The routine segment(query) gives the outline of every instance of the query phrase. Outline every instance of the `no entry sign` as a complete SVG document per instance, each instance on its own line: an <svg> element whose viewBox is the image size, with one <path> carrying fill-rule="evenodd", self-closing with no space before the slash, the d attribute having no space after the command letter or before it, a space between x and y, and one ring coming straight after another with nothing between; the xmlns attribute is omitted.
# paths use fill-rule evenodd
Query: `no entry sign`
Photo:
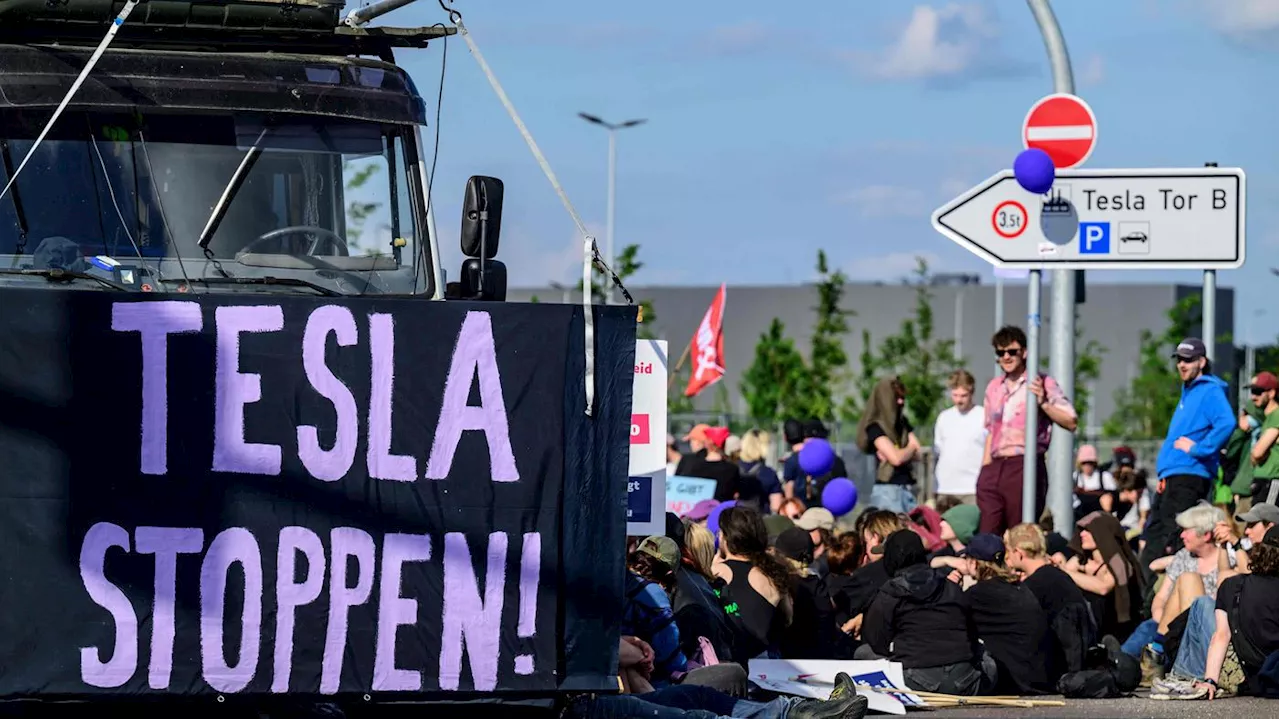
<svg viewBox="0 0 1280 719"><path fill-rule="evenodd" d="M1096 119L1090 106L1081 98L1068 94L1054 94L1042 98L1033 105L1024 120L1023 129L1024 147L1040 149L1049 155L1057 169L1068 169L1080 164L1089 157L1096 143L1097 129Z"/></svg>

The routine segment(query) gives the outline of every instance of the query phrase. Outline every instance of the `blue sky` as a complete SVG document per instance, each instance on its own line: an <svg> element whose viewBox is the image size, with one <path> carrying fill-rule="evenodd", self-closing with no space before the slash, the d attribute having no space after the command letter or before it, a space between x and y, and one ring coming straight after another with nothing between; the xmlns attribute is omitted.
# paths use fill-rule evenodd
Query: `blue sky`
<svg viewBox="0 0 1280 719"><path fill-rule="evenodd" d="M1052 87L1041 37L1024 2L1012 0L941 3L877 0L800 4L743 0L696 3L455 1L456 7L574 202L603 245L607 134L575 116L583 110L615 122L646 117L649 123L619 134L617 244L639 243L645 267L633 284L797 283L812 280L817 249L856 280L897 279L923 254L938 269L991 273L982 261L932 230L930 212L965 188L1010 165L1020 146L1020 125L1029 106ZM1073 60L1077 89L1099 116L1099 141L1088 167L1241 166L1248 174L1248 246L1246 268L1219 273L1219 284L1237 288L1237 340L1274 340L1277 328L1278 208L1278 3L1272 0L1059 0L1054 4ZM502 249L514 286L538 286L580 277L579 245L573 225L460 38L449 40L435 199L452 276L461 259L456 246L460 192L469 174L495 174L507 183ZM434 111L444 43L400 56ZM1095 282L1200 281L1199 272L1090 272ZM423 1L378 20L377 24L418 25L445 19L436 2Z"/></svg>

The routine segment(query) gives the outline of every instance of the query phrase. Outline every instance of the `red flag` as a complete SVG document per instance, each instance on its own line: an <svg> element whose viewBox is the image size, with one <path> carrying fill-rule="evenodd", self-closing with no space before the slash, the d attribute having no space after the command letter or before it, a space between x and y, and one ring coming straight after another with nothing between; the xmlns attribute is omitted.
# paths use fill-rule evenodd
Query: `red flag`
<svg viewBox="0 0 1280 719"><path fill-rule="evenodd" d="M725 376L722 322L725 304L725 287L723 283L706 313L691 343L692 370L686 393L686 397L692 397Z"/></svg>

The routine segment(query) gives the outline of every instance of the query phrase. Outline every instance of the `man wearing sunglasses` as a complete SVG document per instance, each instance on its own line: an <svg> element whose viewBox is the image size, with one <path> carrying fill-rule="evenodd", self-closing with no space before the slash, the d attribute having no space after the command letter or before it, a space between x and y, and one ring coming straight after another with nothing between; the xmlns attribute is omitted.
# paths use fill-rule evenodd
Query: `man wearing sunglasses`
<svg viewBox="0 0 1280 719"><path fill-rule="evenodd" d="M1280 425L1277 410L1280 406L1277 401L1278 381L1276 375L1268 371L1263 371L1254 376L1251 386L1252 403L1263 411L1264 417L1259 435L1250 452L1250 459L1254 467L1253 501L1256 505L1265 502L1277 505L1277 479L1280 479L1280 464L1276 448L1277 440L1280 436Z"/></svg>
<svg viewBox="0 0 1280 719"><path fill-rule="evenodd" d="M1166 439L1158 455L1156 464L1157 492L1146 531L1146 542L1140 563L1145 575L1151 562L1176 550L1170 543L1177 539L1178 531L1174 518L1207 497L1213 480L1218 473L1221 452L1237 423L1227 396L1227 383L1213 375L1204 343L1198 338L1187 338L1178 344L1172 356L1182 383L1181 397L1170 423Z"/></svg>

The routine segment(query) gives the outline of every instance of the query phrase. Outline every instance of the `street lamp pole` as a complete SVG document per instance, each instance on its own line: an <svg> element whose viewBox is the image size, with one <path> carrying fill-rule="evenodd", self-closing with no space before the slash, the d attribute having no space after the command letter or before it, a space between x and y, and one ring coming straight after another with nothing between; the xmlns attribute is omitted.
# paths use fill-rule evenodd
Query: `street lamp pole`
<svg viewBox="0 0 1280 719"><path fill-rule="evenodd" d="M620 123L609 123L596 116L580 111L579 116L590 123L604 127L608 132L609 143L608 150L608 159L606 239L605 254L610 267L614 268L616 260L614 236L615 226L616 200L616 141L617 131L643 124L646 119L635 119ZM606 281L605 292L605 304L613 304L613 286Z"/></svg>

